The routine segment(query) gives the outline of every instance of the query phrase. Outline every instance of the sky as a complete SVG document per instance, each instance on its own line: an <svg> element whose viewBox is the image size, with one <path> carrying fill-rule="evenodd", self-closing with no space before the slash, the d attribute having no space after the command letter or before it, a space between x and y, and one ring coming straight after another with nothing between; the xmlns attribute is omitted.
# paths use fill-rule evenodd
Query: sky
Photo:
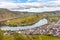
<svg viewBox="0 0 60 40"><path fill-rule="evenodd" d="M38 12L51 11L60 10L60 0L0 0L0 8L4 8L8 9L12 11L24 11L27 12L25 11L32 12Z"/></svg>

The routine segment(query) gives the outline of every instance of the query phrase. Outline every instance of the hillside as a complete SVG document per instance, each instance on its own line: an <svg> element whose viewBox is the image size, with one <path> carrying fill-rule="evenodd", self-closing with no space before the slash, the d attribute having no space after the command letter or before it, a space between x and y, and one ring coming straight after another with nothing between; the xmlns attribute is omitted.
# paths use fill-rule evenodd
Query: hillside
<svg viewBox="0 0 60 40"><path fill-rule="evenodd" d="M45 18L49 21L47 22L50 23L54 21L55 22L59 20L60 20L60 11L56 11L44 12L39 13L29 12L24 12L12 11L5 9L0 9L0 25L3 25L7 26L5 25L12 26L23 26L35 24L37 22L41 19Z"/></svg>
<svg viewBox="0 0 60 40"><path fill-rule="evenodd" d="M23 18L25 15L25 14L21 12L14 12L7 9L0 8L0 22L3 21L10 19L14 19L22 16ZM26 14L27 17L29 14Z"/></svg>
<svg viewBox="0 0 60 40"><path fill-rule="evenodd" d="M14 18L18 17L20 17L18 16L22 14L17 14L10 11L6 9L0 9L0 21L4 21L5 20Z"/></svg>

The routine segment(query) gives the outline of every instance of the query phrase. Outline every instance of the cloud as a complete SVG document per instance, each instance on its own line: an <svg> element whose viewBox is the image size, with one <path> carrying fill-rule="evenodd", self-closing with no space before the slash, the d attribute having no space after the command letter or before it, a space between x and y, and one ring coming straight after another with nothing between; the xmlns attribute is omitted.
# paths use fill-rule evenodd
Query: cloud
<svg viewBox="0 0 60 40"><path fill-rule="evenodd" d="M8 2L0 2L0 8L17 8L17 4Z"/></svg>
<svg viewBox="0 0 60 40"><path fill-rule="evenodd" d="M32 2L33 0L29 0L26 3L19 3L19 2L16 3L10 0L0 0L0 8L6 8L13 11L29 11L29 12L43 12L43 11L54 11L54 10L60 10L60 0L45 0L43 1L43 0L37 0L37 1ZM30 3L29 1L31 1ZM16 0L15 0L16 1ZM18 1L19 1L19 0ZM21 1L21 0L20 0Z"/></svg>

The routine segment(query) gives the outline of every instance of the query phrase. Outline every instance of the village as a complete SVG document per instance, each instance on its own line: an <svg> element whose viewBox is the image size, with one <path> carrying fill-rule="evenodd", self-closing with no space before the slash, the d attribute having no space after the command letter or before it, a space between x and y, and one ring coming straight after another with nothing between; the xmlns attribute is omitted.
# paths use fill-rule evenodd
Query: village
<svg viewBox="0 0 60 40"><path fill-rule="evenodd" d="M9 35L15 32L18 33L28 35L33 35L31 34L36 35L36 34L39 35L48 35L59 36L60 38L60 21L56 22L58 23L52 22L51 24L47 25L45 25L38 27L30 29L22 30L11 31L7 32L8 31L4 32L4 35L7 34Z"/></svg>

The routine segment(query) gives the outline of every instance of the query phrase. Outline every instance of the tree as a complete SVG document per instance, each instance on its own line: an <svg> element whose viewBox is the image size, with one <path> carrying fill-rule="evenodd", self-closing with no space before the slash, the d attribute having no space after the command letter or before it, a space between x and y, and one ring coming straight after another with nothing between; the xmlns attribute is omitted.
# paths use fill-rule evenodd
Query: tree
<svg viewBox="0 0 60 40"><path fill-rule="evenodd" d="M14 35L14 40L30 40L27 36L22 34L16 33Z"/></svg>
<svg viewBox="0 0 60 40"><path fill-rule="evenodd" d="M0 29L0 40L3 40L3 33Z"/></svg>

